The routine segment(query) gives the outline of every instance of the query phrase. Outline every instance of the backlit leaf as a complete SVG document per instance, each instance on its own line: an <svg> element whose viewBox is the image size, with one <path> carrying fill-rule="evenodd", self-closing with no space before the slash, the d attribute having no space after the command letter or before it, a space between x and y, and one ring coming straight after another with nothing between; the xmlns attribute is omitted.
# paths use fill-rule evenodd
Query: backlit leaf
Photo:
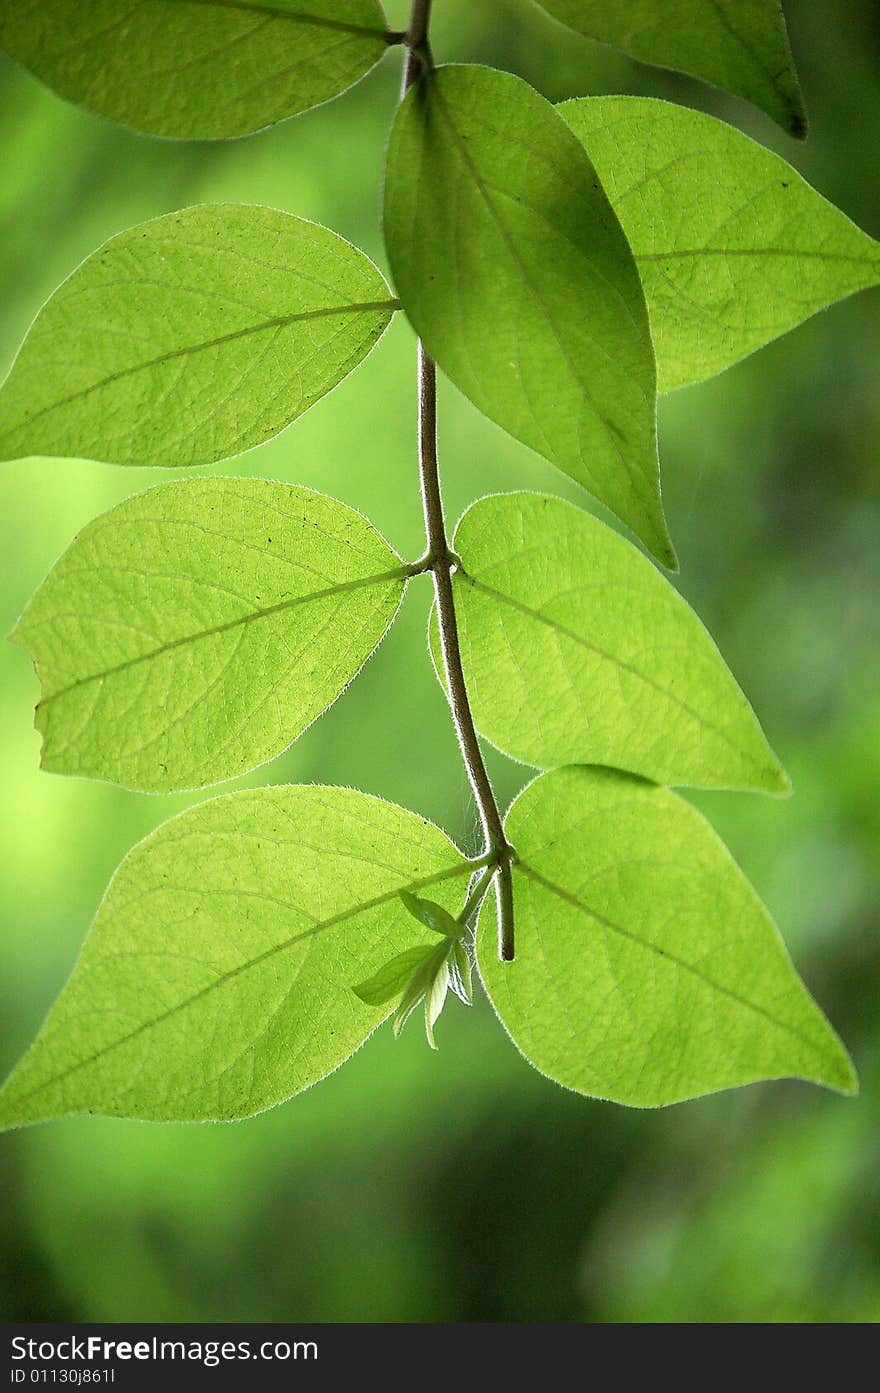
<svg viewBox="0 0 880 1393"><path fill-rule="evenodd" d="M435 945L420 945L406 950L383 965L371 978L351 988L361 1000L370 1005L382 1005L400 995L413 973L418 968L433 954Z"/></svg>
<svg viewBox="0 0 880 1393"><path fill-rule="evenodd" d="M403 891L401 897L410 914L416 919L434 932L443 936L457 937L462 931L462 927L442 906Z"/></svg>
<svg viewBox="0 0 880 1393"><path fill-rule="evenodd" d="M449 972L448 957L444 957L439 963L431 980L425 996L425 1026L428 1043L433 1050L437 1049L434 1033L434 1027L440 1015L445 1004L449 985Z"/></svg>
<svg viewBox="0 0 880 1393"><path fill-rule="evenodd" d="M807 129L806 113L790 50L784 17L779 0L536 0L544 9L569 27L592 38L619 47L636 60L686 72L756 104L795 136L804 137Z"/></svg>
<svg viewBox="0 0 880 1393"><path fill-rule="evenodd" d="M206 139L236 136L260 129L334 97L360 79L380 59L387 46L384 18L376 0L26 0L0 8L0 42L9 54L62 97L146 134L175 138Z"/></svg>
<svg viewBox="0 0 880 1393"><path fill-rule="evenodd" d="M464 512L452 544L463 565L452 577L467 690L478 730L508 755L539 767L591 762L612 765L666 784L747 788L782 793L790 786L750 707L701 621L663 576L639 551L601 522L563 500L528 492L484 497ZM438 674L443 672L435 616L432 620L432 653Z"/></svg>
<svg viewBox="0 0 880 1393"><path fill-rule="evenodd" d="M266 1109L320 1080L355 1051L388 1013L359 1001L350 986L369 977L393 956L417 945L422 932L399 900L400 889L427 890L452 910L459 903L473 869L441 831L417 815L355 790L309 786L247 790L207 801L164 824L126 857L108 888L76 968L32 1048L0 1092L0 1126L8 1127L84 1112L158 1120L235 1119Z"/></svg>
<svg viewBox="0 0 880 1393"><path fill-rule="evenodd" d="M417 963L406 983L392 1022L393 1037L398 1038L405 1025L415 1010L425 1002L436 972L445 958L448 945L442 944Z"/></svg>
<svg viewBox="0 0 880 1393"><path fill-rule="evenodd" d="M443 371L484 413L579 482L616 513L666 565L675 563L661 508L656 450L655 365L643 293L630 249L583 148L550 105L521 79L480 66L449 66L428 75L413 87L397 113L390 141L385 193L385 236L396 285L408 317Z"/></svg>
<svg viewBox="0 0 880 1393"><path fill-rule="evenodd" d="M677 795L611 770L569 767L537 778L514 802L505 829L521 860L513 867L517 954L514 963L498 962L493 916L484 909L478 927L477 952L481 975L501 1021L525 1057L546 1075L579 1092L635 1106L656 1106L762 1079L794 1075L850 1094L857 1089L855 1074L845 1050L798 977L769 915L706 821Z"/></svg>
<svg viewBox="0 0 880 1393"><path fill-rule="evenodd" d="M0 459L30 455L86 457L111 463L180 466L214 462L250 448L274 436L346 376L365 357L386 327L396 305L382 276L366 256L327 228L273 209L250 205L199 205L149 221L112 237L65 281L38 314L0 391Z"/></svg>
<svg viewBox="0 0 880 1393"><path fill-rule="evenodd" d="M394 618L406 581L406 568L373 526L350 507L308 489L259 479L198 479L165 484L124 501L82 530L33 597L12 636L32 654L43 690L35 721L43 737L42 766L50 771L107 779L145 792L192 788L236 776L280 753L333 701L358 672Z"/></svg>
<svg viewBox="0 0 880 1393"><path fill-rule="evenodd" d="M450 987L463 1003L467 1005L472 1004L472 971L471 960L467 949L461 939L456 939L449 961Z"/></svg>
<svg viewBox="0 0 880 1393"><path fill-rule="evenodd" d="M710 116L658 100L626 97L600 97L565 102L558 108L593 160L635 254L649 306L661 390L671 390L712 376L840 298L880 282L880 245L816 192L783 159L726 124Z"/></svg>

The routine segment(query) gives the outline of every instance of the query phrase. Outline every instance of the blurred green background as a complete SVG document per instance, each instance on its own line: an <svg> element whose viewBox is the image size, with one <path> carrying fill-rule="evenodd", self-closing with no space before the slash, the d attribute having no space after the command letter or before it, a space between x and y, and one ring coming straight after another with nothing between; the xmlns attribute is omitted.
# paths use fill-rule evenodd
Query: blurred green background
<svg viewBox="0 0 880 1393"><path fill-rule="evenodd" d="M878 471L880 341L876 293L846 302L707 385L662 401L661 434L668 516L682 562L681 586L716 638L795 780L792 800L704 794L698 800L772 908L807 982L850 1046L864 1085L855 1103L798 1083L767 1084L650 1114L589 1102L540 1079L519 1057L484 1003L445 1012L434 1056L415 1025L395 1044L385 1029L332 1078L289 1104L242 1125L162 1126L78 1119L0 1137L0 1315L25 1320L582 1321L862 1321L880 1316L880 956L877 937L880 828L880 519ZM7 62L0 66L2 362L5 366L40 303L81 259L122 227L206 199L265 202L331 225L385 264L378 217L383 148L400 74L396 50L360 86L334 103L256 137L220 146L149 142L65 105ZM435 56L478 59L517 71L553 99L609 90L666 96L725 116L793 161L811 182L875 236L880 234L880 50L872 0L788 0L791 35L813 121L811 141L798 147L759 113L688 80L645 68L566 32L525 0L436 0ZM67 976L107 879L130 845L196 796L152 798L40 773L32 716L38 684L22 651L0 644L0 1071L14 1064ZM423 645L430 586L414 583L397 624L356 684L288 753L245 782L313 781L350 783L423 812L472 848L477 829L446 709ZM265 475L316 486L364 510L408 559L424 550L414 462L413 334L401 319L358 372L277 440L216 471ZM3 467L0 536L3 634L73 534L98 512L169 473L31 459ZM443 470L450 521L480 492L525 486L576 496L564 477L483 420L446 385L440 400ZM529 775L490 751L491 768L505 802ZM391 23L405 25L407 3L387 5Z"/></svg>

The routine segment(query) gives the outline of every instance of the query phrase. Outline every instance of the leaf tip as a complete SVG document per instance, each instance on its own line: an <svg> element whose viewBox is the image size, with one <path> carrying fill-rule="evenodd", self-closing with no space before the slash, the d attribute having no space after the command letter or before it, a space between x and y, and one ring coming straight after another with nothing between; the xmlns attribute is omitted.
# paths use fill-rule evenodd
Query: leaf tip
<svg viewBox="0 0 880 1393"><path fill-rule="evenodd" d="M642 535L642 539L654 557L671 573L677 574L680 568L677 553L669 531L660 496L658 491L651 528Z"/></svg>
<svg viewBox="0 0 880 1393"><path fill-rule="evenodd" d="M824 1014L820 1011L825 1033L820 1066L810 1075L811 1081L847 1097L857 1097L860 1091L860 1084L855 1066L845 1045Z"/></svg>
<svg viewBox="0 0 880 1393"><path fill-rule="evenodd" d="M22 629L22 620L20 617L6 635L7 642L29 651L26 640L23 636Z"/></svg>
<svg viewBox="0 0 880 1393"><path fill-rule="evenodd" d="M793 791L793 784L790 776L782 764L777 761L770 769L769 791L776 796L782 798L787 798L791 796Z"/></svg>
<svg viewBox="0 0 880 1393"><path fill-rule="evenodd" d="M829 1058L828 1068L820 1082L843 1096L854 1098L860 1094L860 1081L854 1065L846 1049L840 1040L836 1039L837 1048L833 1056Z"/></svg>
<svg viewBox="0 0 880 1393"><path fill-rule="evenodd" d="M804 141L809 137L809 119L805 103L798 87L788 102L789 113L788 126L789 133L797 140Z"/></svg>
<svg viewBox="0 0 880 1393"><path fill-rule="evenodd" d="M634 529L637 535L654 558L670 573L678 574L680 569L677 553L668 530L662 508L659 507L657 516L650 527L643 530Z"/></svg>
<svg viewBox="0 0 880 1393"><path fill-rule="evenodd" d="M657 547L652 547L653 552L664 568L672 574L679 574L680 566L676 550L667 532Z"/></svg>
<svg viewBox="0 0 880 1393"><path fill-rule="evenodd" d="M793 791L792 781L787 771L770 747L766 745L766 759L762 764L756 778L754 786L761 792L777 798L787 798L791 796Z"/></svg>
<svg viewBox="0 0 880 1393"><path fill-rule="evenodd" d="M27 1108L22 1105L27 1102L27 1094L22 1101L20 1086L18 1082L19 1069L17 1065L8 1076L0 1091L0 1132L14 1130L36 1121L43 1120L38 1116L29 1116Z"/></svg>

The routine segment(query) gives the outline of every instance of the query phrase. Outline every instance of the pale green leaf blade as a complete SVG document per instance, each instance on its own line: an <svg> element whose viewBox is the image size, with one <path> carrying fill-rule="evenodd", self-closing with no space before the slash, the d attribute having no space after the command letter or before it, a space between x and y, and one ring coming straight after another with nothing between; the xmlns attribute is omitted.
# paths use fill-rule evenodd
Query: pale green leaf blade
<svg viewBox="0 0 880 1393"><path fill-rule="evenodd" d="M364 254L327 228L274 209L251 205L198 205L141 224L115 236L72 273L38 314L0 391L0 459L32 455L81 457L127 465L189 466L219 461L272 438L339 382L367 355L386 328L396 305L381 274Z"/></svg>
<svg viewBox="0 0 880 1393"><path fill-rule="evenodd" d="M378 0L33 0L29 3L4 4L0 13L0 47L63 98L136 130L161 137L189 139L229 138L261 129L335 97L363 77L387 49L386 27Z"/></svg>
<svg viewBox="0 0 880 1393"><path fill-rule="evenodd" d="M208 801L168 821L127 856L110 884L75 969L36 1041L0 1092L0 1126L7 1127L80 1113L172 1120L236 1119L271 1107L323 1078L361 1045L388 1012L359 1002L350 985L374 975L389 958L416 945L420 931L399 900L400 889L426 890L451 908L459 901L473 869L443 833L418 815L354 790L309 786L245 790Z"/></svg>
<svg viewBox="0 0 880 1393"><path fill-rule="evenodd" d="M536 0L544 9L569 27L596 40L616 46L641 62L682 71L723 89L758 106L797 138L807 134L807 116L791 53L780 0Z"/></svg>
<svg viewBox="0 0 880 1393"><path fill-rule="evenodd" d="M38 589L11 636L32 654L42 690L35 723L43 738L42 767L52 772L106 779L137 790L156 792L198 787L240 775L282 752L336 699L370 656L394 618L406 584L406 567L370 523L352 508L311 490L263 479L180 480L129 498L86 526Z"/></svg>
<svg viewBox="0 0 880 1393"><path fill-rule="evenodd" d="M465 1005L472 1005L472 966L470 957L467 949L461 940L457 939L454 944L449 962L450 986L453 991Z"/></svg>
<svg viewBox="0 0 880 1393"><path fill-rule="evenodd" d="M485 414L580 483L616 513L665 564L675 565L660 502L656 441L656 371L643 293L630 249L582 147L548 103L518 77L477 66L452 66L440 68L416 84L398 111L390 138L385 191L385 238L397 289L408 316L442 370Z"/></svg>
<svg viewBox="0 0 880 1393"><path fill-rule="evenodd" d="M382 1005L400 994L414 973L434 951L434 945L422 945L406 950L386 963L369 979L351 988L361 1000L370 1005Z"/></svg>
<svg viewBox="0 0 880 1393"><path fill-rule="evenodd" d="M455 937L461 932L461 927L449 912L433 902L405 892L401 896L409 912L414 918L439 935Z"/></svg>
<svg viewBox="0 0 880 1393"><path fill-rule="evenodd" d="M661 390L668 391L711 377L842 297L880 283L880 245L807 184L787 162L728 125L710 116L651 98L602 97L568 101L559 108L594 163L635 255L648 302Z"/></svg>
<svg viewBox="0 0 880 1393"><path fill-rule="evenodd" d="M485 497L469 507L458 524L453 545L462 562L453 582L465 679L477 730L506 754L542 769L577 763L608 764L666 784L787 792L790 785L751 708L699 618L662 575L636 548L596 519L562 499L522 492ZM430 639L436 670L443 672L435 618Z"/></svg>
<svg viewBox="0 0 880 1393"><path fill-rule="evenodd" d="M412 1014L425 999L433 971L433 953L429 958L423 959L416 967L405 986L403 993L392 1020L392 1032L396 1040Z"/></svg>
<svg viewBox="0 0 880 1393"><path fill-rule="evenodd" d="M434 1033L434 1027L443 1009L446 1000L449 984L449 975L448 958L444 956L442 960L438 965L432 977L425 996L425 1024L427 1040L432 1050L437 1049Z"/></svg>
<svg viewBox="0 0 880 1393"><path fill-rule="evenodd" d="M476 950L481 975L498 1015L517 1047L540 1071L575 1091L634 1106L657 1106L763 1079L796 1076L848 1093L857 1091L856 1077L846 1051L797 975L771 918L704 818L675 794L611 770L571 767L539 777L514 801L505 829L521 860L513 867L517 954L514 963L498 962L491 914L481 913Z"/></svg>

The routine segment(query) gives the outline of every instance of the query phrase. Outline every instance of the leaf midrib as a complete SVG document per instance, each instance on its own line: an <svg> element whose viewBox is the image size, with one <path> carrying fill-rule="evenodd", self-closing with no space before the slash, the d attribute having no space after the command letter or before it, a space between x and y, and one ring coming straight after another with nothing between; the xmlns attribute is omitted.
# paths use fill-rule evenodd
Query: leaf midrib
<svg viewBox="0 0 880 1393"><path fill-rule="evenodd" d="M394 297L381 300L350 303L279 316L203 341L165 352L107 375L68 395L44 406L4 432L0 438L9 439L29 428L38 420L77 401L83 400L95 392L126 378L162 365L166 363L274 329L288 327L292 324L342 314L354 315L382 311L395 312L401 308L401 302Z"/></svg>
<svg viewBox="0 0 880 1393"><path fill-rule="evenodd" d="M746 37L736 29L717 0L707 0L715 15L718 25L734 42L747 57L754 71L769 84L771 90L781 101L788 114L802 120L797 81L790 58L786 67L777 73L769 65ZM680 68L674 59L651 58L619 38L613 39L604 34L591 32L572 23L571 27L602 43L616 47L641 62L675 71L684 71L693 76L702 76L694 70ZM793 79L793 93L786 90L780 79L787 75ZM700 78L717 86L720 81L723 87L724 78L716 80Z"/></svg>
<svg viewBox="0 0 880 1393"><path fill-rule="evenodd" d="M701 247L693 249L674 249L652 253L633 252L636 262L654 262L680 258L721 257L770 257L818 260L822 262L838 262L875 268L877 276L880 277L880 248L872 255L865 254L860 256L842 253L770 247L730 248Z"/></svg>
<svg viewBox="0 0 880 1393"><path fill-rule="evenodd" d="M605 650L592 641L509 595L462 571L459 578L482 592L522 613L528 618L542 624L604 660L628 672L678 707L699 724L711 730L739 756L759 772L769 771L771 765L764 766L733 740L724 728L720 727L677 695L625 660Z"/></svg>
<svg viewBox="0 0 880 1393"><path fill-rule="evenodd" d="M254 610L242 616L159 645L155 648L103 670L81 677L44 697L39 704L42 709L77 689L129 670L143 663L152 661L168 652L270 617L308 603L395 580L407 581L411 574L410 568L402 565L384 572L340 583L259 609ZM26 642L26 624L13 633L13 637L21 636L19 641ZM42 623L52 622L50 618Z"/></svg>
<svg viewBox="0 0 880 1393"><path fill-rule="evenodd" d="M526 862L518 859L513 872L522 872L527 878L540 885L605 928L695 977L706 986L756 1014L774 1027L791 1035L821 1060L823 1056L820 1047L798 1028L779 1019L762 1006L712 978L684 959L615 922L586 904L570 891L545 877Z"/></svg>
<svg viewBox="0 0 880 1393"><path fill-rule="evenodd" d="M16 1098L15 1103L19 1108L41 1093L161 1024L174 1015L187 1008L230 981L301 942L371 910L397 900L401 891L415 892L458 876L469 875L491 862L492 854L472 861L463 859L462 863L400 886L321 921L271 947L222 974L209 984L134 1029L125 1035L62 1070ZM0 1127L16 1123L2 1123L3 1089L0 1093Z"/></svg>
<svg viewBox="0 0 880 1393"><path fill-rule="evenodd" d="M295 11L282 9L269 4L259 3L255 0L189 0L189 3L201 4L205 7L252 13L304 25L349 33L355 36L380 39L390 44L392 37L388 29L364 25L360 25L316 15L306 11ZM164 0L164 3L176 3L178 0Z"/></svg>
<svg viewBox="0 0 880 1393"><path fill-rule="evenodd" d="M778 73L773 70L764 57L762 51L756 49L753 43L736 28L718 0L708 0L715 14L721 27L733 38L751 62L754 68L770 85L771 89L782 101L785 108L799 123L803 123L805 118L798 100L798 90L797 79L789 59L786 67ZM786 89L781 80L786 74L793 79L794 95ZM779 12L779 22L782 22L781 7L777 5Z"/></svg>

